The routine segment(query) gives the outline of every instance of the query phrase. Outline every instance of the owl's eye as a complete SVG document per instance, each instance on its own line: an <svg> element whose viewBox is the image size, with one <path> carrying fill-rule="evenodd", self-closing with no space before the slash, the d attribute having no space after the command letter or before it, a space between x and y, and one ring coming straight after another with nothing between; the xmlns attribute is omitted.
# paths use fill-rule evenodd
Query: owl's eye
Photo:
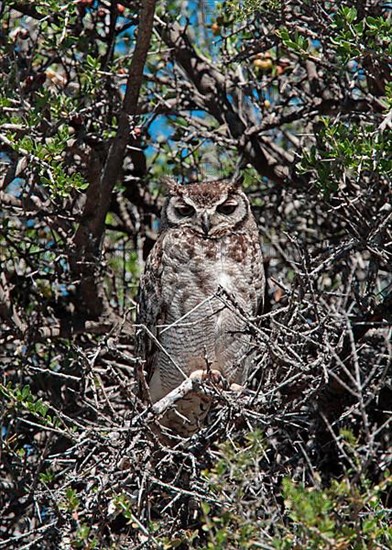
<svg viewBox="0 0 392 550"><path fill-rule="evenodd" d="M195 212L195 210L192 206L185 204L181 205L179 205L175 207L175 210L178 216L181 217L188 217L192 216Z"/></svg>
<svg viewBox="0 0 392 550"><path fill-rule="evenodd" d="M222 214L227 215L229 215L233 213L236 209L238 205L237 203L229 202L225 202L217 207L217 211Z"/></svg>

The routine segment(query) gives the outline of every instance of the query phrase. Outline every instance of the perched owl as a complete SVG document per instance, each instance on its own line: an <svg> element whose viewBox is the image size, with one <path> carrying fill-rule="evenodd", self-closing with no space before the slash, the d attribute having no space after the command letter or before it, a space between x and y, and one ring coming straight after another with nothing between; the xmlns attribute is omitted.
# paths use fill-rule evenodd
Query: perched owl
<svg viewBox="0 0 392 550"><path fill-rule="evenodd" d="M169 180L167 184L168 194L162 210L160 235L147 260L144 274L140 281L137 345L137 351L145 362L144 366L152 400L156 402L180 385L186 377L210 375L225 381L228 385L245 383L249 361L249 335L246 330L246 317L255 316L260 310L263 299L265 284L262 256L257 226L247 197L237 184L229 181L219 181L181 185ZM176 403L176 407L165 414L162 423L183 436L189 436L199 428L210 407L210 400L204 395L192 393ZM216 295L221 286L233 300L224 301Z"/></svg>

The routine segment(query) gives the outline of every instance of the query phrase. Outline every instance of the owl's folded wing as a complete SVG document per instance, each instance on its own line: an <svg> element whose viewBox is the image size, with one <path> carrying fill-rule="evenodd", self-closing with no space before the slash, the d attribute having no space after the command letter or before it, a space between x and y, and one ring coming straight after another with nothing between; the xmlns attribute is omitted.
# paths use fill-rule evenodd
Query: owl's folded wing
<svg viewBox="0 0 392 550"><path fill-rule="evenodd" d="M144 362L143 367L145 373L147 384L150 380L156 363L157 347L156 343L157 333L157 325L163 324L164 320L162 316L165 309L162 302L162 283L161 279L162 275L162 243L163 237L157 239L157 241L149 255L146 264L143 276L141 277L138 298L137 328L136 335L136 355Z"/></svg>

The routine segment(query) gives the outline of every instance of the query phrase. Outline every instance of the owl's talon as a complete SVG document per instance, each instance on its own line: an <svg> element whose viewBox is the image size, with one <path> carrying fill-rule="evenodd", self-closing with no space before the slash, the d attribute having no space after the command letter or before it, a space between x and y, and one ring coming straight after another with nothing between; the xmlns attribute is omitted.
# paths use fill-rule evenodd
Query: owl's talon
<svg viewBox="0 0 392 550"><path fill-rule="evenodd" d="M198 380L202 382L211 382L215 385L220 387L223 389L227 389L228 385L226 378L222 374L221 372L215 369L205 370L207 369L200 369L191 373L190 378L194 380Z"/></svg>
<svg viewBox="0 0 392 550"><path fill-rule="evenodd" d="M229 388L229 390L234 392L238 393L242 392L245 388L244 386L236 383L232 383Z"/></svg>

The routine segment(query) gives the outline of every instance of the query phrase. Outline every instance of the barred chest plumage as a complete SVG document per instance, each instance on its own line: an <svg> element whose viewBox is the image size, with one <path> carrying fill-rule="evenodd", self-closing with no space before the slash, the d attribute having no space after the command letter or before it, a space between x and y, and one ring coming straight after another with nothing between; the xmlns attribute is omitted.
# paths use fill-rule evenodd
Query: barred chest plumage
<svg viewBox="0 0 392 550"><path fill-rule="evenodd" d="M174 230L166 241L162 257L162 292L165 302L170 306L168 312L172 323L175 317L182 316L188 312L204 299L213 294L221 287L236 297L246 312L251 313L260 299L260 293L263 282L263 269L260 245L244 233L233 234L214 240L208 240L196 235L189 239L189 231L186 237L183 230Z"/></svg>

